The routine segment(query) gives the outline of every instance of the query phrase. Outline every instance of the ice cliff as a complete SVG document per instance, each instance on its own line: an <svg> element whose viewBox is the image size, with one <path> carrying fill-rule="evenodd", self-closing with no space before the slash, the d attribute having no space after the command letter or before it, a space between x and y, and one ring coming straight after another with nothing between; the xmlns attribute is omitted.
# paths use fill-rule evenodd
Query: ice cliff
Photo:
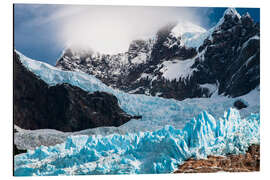
<svg viewBox="0 0 270 180"><path fill-rule="evenodd" d="M195 118L185 125L182 131L171 126L165 126L164 128L151 132L128 133L124 135L117 134L113 134L105 136L98 135L86 136L81 135L68 137L64 143L49 147L42 146L33 150L29 150L27 153L15 156L15 176L48 175L68 175L91 174L127 174L134 173L138 174L145 173L170 173L174 171L179 164L191 157L200 158L205 158L209 155L224 155L232 153L235 154L244 153L247 149L249 145L259 143L260 138L259 131L259 114L251 114L249 117L241 119L239 112L234 109L230 109L224 113L224 117L217 119L205 111L201 113Z"/></svg>

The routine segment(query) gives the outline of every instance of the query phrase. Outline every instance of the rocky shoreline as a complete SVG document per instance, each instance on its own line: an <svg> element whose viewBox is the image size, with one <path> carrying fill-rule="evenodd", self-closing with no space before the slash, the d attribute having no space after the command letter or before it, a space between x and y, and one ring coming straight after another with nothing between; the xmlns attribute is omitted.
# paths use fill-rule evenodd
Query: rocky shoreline
<svg viewBox="0 0 270 180"><path fill-rule="evenodd" d="M193 158L188 159L184 164L180 165L178 169L173 173L204 173L225 172L245 172L260 171L260 145L251 145L248 149L248 151L244 154L237 155L217 156L208 156L207 159L202 159L196 160Z"/></svg>

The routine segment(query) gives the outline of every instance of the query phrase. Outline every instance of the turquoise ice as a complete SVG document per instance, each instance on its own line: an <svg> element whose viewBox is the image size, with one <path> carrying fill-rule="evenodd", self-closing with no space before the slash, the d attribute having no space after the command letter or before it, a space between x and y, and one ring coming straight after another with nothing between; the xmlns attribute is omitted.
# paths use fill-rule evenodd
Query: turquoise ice
<svg viewBox="0 0 270 180"><path fill-rule="evenodd" d="M171 173L181 164L190 157L199 158L205 158L209 155L225 155L229 153L237 154L245 152L250 144L259 144L259 114L253 114L245 119L241 119L239 112L234 109L229 109L225 114L223 118L216 119L208 113L204 111L184 126L182 130L176 129L170 125L163 128L152 132L147 132L129 133L124 135L114 134L103 136L99 135L87 136L70 136L65 143L50 147L41 146L35 150L19 155L15 156L15 176L21 176L44 175L68 175L91 174L114 174Z"/></svg>
<svg viewBox="0 0 270 180"><path fill-rule="evenodd" d="M118 99L121 108L131 115L142 115L142 120L132 120L118 128L126 130L124 134L112 133L106 136L98 134L89 136L81 135L76 135L68 137L64 143L48 147L42 146L23 154L15 156L15 161L14 168L16 176L49 175L105 174L112 174L171 173L182 163L190 157L199 158L205 158L209 155L225 155L229 153L237 154L245 152L250 144L259 144L259 127L260 123L259 110L259 93L258 89L251 92L247 95L239 98L245 101L248 107L240 111L231 108L235 99L218 95L212 98L200 98L188 99L181 101L143 95L134 95L125 93L111 88L107 86L93 76L78 72L63 71L44 63L30 59L17 52L23 65L51 86L62 83L68 83L81 88L89 92L99 91L103 91L114 94Z"/></svg>

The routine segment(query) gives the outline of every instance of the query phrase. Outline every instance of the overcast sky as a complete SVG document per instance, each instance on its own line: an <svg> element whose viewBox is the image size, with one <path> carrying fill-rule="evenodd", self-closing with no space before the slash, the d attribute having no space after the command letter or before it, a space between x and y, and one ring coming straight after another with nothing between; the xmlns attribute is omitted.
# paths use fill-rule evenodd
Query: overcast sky
<svg viewBox="0 0 270 180"><path fill-rule="evenodd" d="M221 17L226 8L194 8L172 7L150 7L118 6L60 5L46 5L16 4L14 7L14 32L15 48L27 56L31 58L47 62L54 65L62 50L69 44L75 44L90 47L102 53L115 53L127 51L130 41L135 39L147 37L152 35L162 26L168 23L176 21L188 21L207 29L213 26ZM255 20L259 22L259 9L244 9L237 9L241 15L248 11Z"/></svg>

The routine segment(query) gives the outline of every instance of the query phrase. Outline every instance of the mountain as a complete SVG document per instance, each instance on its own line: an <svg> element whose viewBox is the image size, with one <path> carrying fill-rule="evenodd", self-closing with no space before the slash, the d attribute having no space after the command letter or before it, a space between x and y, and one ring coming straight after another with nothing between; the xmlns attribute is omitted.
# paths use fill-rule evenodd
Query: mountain
<svg viewBox="0 0 270 180"><path fill-rule="evenodd" d="M63 51L61 57L57 60L56 67L63 70L84 72L95 76L107 85L129 93L142 94L167 98L174 98L178 100L197 97L209 97L215 94L221 94L233 97L245 95L260 84L259 71L260 73L260 39L259 24L254 22L248 13L241 17L234 8L228 8L218 23L208 31L198 26L188 22L183 21L166 25L157 32L155 36L149 39L140 39L132 41L127 52L113 55L101 54L87 48L79 49L71 46Z"/></svg>
<svg viewBox="0 0 270 180"><path fill-rule="evenodd" d="M77 110L84 110L90 101L90 110L94 102L83 93L91 94L98 94L102 91L107 95L111 94L110 98L102 105L106 108L106 103L110 103L109 99L116 97L119 105L126 113L133 115L142 115L140 120L131 120L119 127L102 127L71 133L64 133L59 131L46 129L36 130L23 130L15 126L14 143L19 150L27 149L28 152L14 156L14 176L45 175L107 174L148 173L172 173L186 160L193 158L200 159L212 155L216 156L232 154L241 154L247 151L249 146L253 144L259 144L260 139L259 88L256 88L246 95L235 98L220 96L208 98L193 98L180 101L137 94L125 93L107 86L92 75L78 72L60 70L43 62L33 60L16 51L14 59L19 61L20 69L14 61L15 93L14 104L20 105L16 108L26 109L23 114L14 107L14 120L16 125L16 119L25 117L26 124L34 113L43 113L43 109L52 105L61 109L64 105L56 106L54 101L47 101L47 99L60 98L66 103L66 99L72 100L70 110L64 111L63 116L72 111L72 115L65 119L58 116L54 121L56 125L63 120L62 126L73 126L73 122L65 124L72 117L77 117ZM44 92L50 92L50 88L55 89L59 86L68 86L67 90L62 89L60 94L53 94L53 98L47 93L42 93L39 86L46 82ZM233 109L233 104L239 100L245 104L246 108ZM16 88L23 88L18 99L21 103L15 101L18 96ZM57 115L51 108L46 114ZM41 115L32 123L39 123ZM82 92L78 95L69 88ZM102 111L105 119L107 118L107 112ZM75 98L66 96L66 91ZM30 73L20 73L23 69ZM45 104L35 101L46 101ZM26 117L24 113L31 115ZM34 100L35 106L31 104ZM86 99L86 102L80 99Z"/></svg>
<svg viewBox="0 0 270 180"><path fill-rule="evenodd" d="M20 55L16 52L14 52L14 124L25 129L54 129L64 131L76 131L103 126L119 126L127 122L134 117L126 113L119 107L117 98L113 95L109 93L97 91L90 93L85 91L78 87L65 83L52 86L49 85L32 72L27 69L20 61Z"/></svg>

